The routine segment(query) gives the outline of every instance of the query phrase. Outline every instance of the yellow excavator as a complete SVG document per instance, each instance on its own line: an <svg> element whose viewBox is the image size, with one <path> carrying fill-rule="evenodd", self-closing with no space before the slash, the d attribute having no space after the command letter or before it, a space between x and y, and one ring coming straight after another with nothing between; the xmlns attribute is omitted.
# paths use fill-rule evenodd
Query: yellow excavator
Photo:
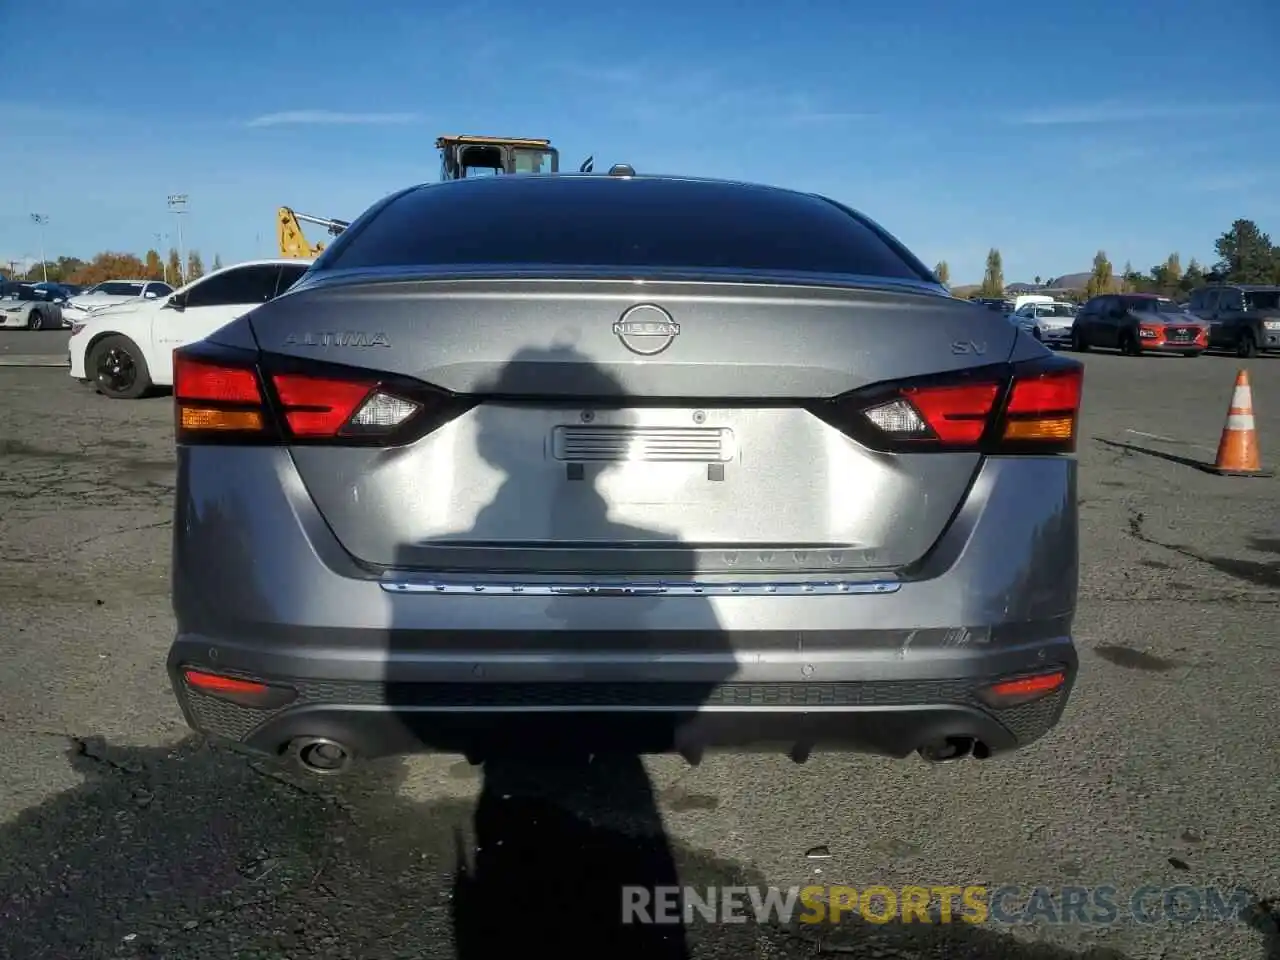
<svg viewBox="0 0 1280 960"><path fill-rule="evenodd" d="M287 258L315 258L325 249L325 243L312 244L306 239L301 226L303 222L325 227L330 236L338 236L349 226L349 222L298 213L287 207L280 207L278 211L277 228L280 256Z"/></svg>
<svg viewBox="0 0 1280 960"><path fill-rule="evenodd" d="M435 144L441 155L440 181L463 179L473 176L550 173L559 172L559 153L547 139L493 137L469 135L445 135L438 138Z"/></svg>
<svg viewBox="0 0 1280 960"><path fill-rule="evenodd" d="M514 138L468 135L445 135L437 138L436 145L441 157L440 180L447 181L479 176L549 173L559 173L559 153L546 138ZM349 222L298 213L286 206L278 209L278 232L280 256L290 258L315 258L325 249L325 243L308 243L300 224L307 223L324 227L330 236L338 236L349 226ZM594 159L589 157L579 168L580 172L592 172Z"/></svg>

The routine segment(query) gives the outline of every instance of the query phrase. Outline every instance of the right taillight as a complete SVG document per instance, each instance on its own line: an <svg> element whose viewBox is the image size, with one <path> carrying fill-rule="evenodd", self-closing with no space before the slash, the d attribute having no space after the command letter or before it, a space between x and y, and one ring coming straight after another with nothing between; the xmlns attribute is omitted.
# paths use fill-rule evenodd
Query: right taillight
<svg viewBox="0 0 1280 960"><path fill-rule="evenodd" d="M1001 454L1074 452L1082 390L1083 368L1077 361L1056 355L1022 363L997 365L895 384L882 384L809 407L815 413L868 447L888 452L918 452L941 451Z"/></svg>
<svg viewBox="0 0 1280 960"><path fill-rule="evenodd" d="M1002 440L1019 443L1031 443L1070 444L1074 448L1078 415L1082 397L1083 367L1078 366L1041 372L1032 370L1021 376L1015 371L1004 417Z"/></svg>
<svg viewBox="0 0 1280 960"><path fill-rule="evenodd" d="M470 408L474 401L454 397L420 382L284 357L263 357L256 353L201 342L174 352L175 439L181 444L288 444L393 445L414 440Z"/></svg>

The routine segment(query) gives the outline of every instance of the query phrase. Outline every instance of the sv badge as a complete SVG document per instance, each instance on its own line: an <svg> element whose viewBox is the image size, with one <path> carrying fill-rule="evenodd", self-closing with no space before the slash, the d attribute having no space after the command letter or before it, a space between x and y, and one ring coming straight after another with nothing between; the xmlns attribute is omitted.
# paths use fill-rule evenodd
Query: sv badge
<svg viewBox="0 0 1280 960"><path fill-rule="evenodd" d="M987 344L971 341L954 341L951 345L951 352L956 355L984 355L987 351Z"/></svg>

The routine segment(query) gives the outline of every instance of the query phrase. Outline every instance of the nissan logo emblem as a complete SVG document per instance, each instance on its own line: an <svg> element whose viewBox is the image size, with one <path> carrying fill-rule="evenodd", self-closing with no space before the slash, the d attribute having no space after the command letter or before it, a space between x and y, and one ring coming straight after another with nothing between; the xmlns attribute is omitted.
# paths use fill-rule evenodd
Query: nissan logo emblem
<svg viewBox="0 0 1280 960"><path fill-rule="evenodd" d="M653 304L639 304L628 308L613 325L613 332L628 350L640 356L654 356L668 349L680 333L680 326L666 310Z"/></svg>

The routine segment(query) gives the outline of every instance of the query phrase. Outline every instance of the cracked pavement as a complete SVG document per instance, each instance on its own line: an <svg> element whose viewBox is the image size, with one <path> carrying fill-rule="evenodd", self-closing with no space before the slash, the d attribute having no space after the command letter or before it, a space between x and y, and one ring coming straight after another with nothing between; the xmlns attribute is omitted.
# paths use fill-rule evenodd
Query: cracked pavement
<svg viewBox="0 0 1280 960"><path fill-rule="evenodd" d="M0 750L6 769L0 792L0 956L19 958L368 958L509 956L542 940L567 956L790 958L832 953L883 958L1278 958L1280 744L1275 735L1280 587L1280 480L1218 479L1167 458L1212 459L1238 364L1232 358L1131 358L1088 354L1081 451L1082 592L1077 624L1082 676L1061 727L1012 758L938 766L821 753L801 767L780 756L714 755L696 769L677 759L504 771L499 792L477 810L478 771L456 757L423 757L371 765L349 780L310 779L210 748L187 734L162 669L172 627L168 596L169 497L174 483L169 399L106 402L59 371L0 367ZM682 884L1005 885L1217 885L1251 890L1247 914L1234 922L1119 924L1101 927L843 923L836 927L734 925L618 928L618 884L671 882L671 862ZM1242 362L1251 371L1265 462L1280 464L1280 358Z"/></svg>

